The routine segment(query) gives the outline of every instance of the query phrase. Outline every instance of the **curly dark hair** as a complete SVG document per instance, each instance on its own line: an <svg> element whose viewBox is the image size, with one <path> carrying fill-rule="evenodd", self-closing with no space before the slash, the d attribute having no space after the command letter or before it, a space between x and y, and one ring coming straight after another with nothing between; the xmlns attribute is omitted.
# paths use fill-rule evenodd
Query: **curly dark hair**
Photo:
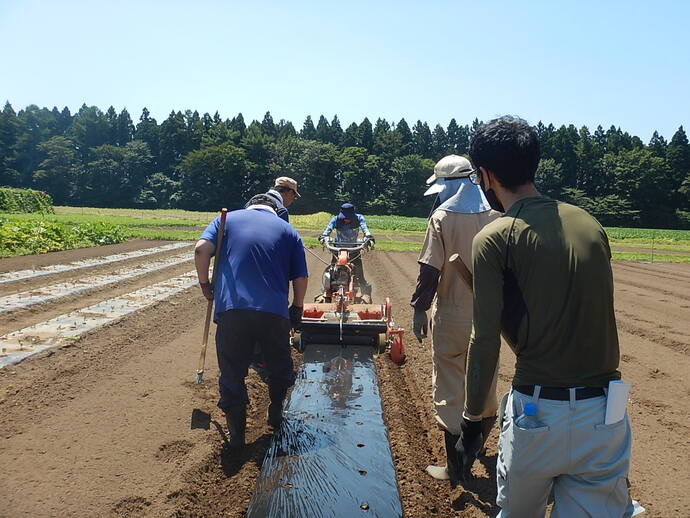
<svg viewBox="0 0 690 518"><path fill-rule="evenodd" d="M504 116L481 125L476 131L470 143L469 154L473 163L476 168L482 167L493 172L503 187L511 189L534 181L535 175L540 159L540 146L536 130L521 118L510 116Z"/></svg>

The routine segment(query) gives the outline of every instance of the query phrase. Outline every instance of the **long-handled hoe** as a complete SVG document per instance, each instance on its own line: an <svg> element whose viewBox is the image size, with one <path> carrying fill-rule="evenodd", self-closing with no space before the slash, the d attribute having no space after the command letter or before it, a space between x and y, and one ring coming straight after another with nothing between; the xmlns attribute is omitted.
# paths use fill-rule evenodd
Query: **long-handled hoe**
<svg viewBox="0 0 690 518"><path fill-rule="evenodd" d="M199 385L202 381L205 368L205 360L208 341L209 331L213 307L213 299L208 301L203 336L202 344L195 383ZM213 289L219 259L219 255L224 235L226 217L228 209L224 208L221 211L218 237L215 250L213 266L213 270L211 278L211 286Z"/></svg>

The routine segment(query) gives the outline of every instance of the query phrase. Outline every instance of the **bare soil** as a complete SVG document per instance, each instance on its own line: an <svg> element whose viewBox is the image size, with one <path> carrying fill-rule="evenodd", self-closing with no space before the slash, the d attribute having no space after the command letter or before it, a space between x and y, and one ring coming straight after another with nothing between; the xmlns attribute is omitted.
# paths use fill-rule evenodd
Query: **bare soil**
<svg viewBox="0 0 690 518"><path fill-rule="evenodd" d="M193 384L206 304L196 289L192 289L95 332L66 348L48 351L0 371L0 464L4 476L0 489L0 517L244 517L271 434L265 422L267 399L265 386L253 372L248 377L251 404L248 427L248 447L238 455L225 450L225 421L217 406L217 366L211 345L203 384ZM616 296L624 378L633 383L630 412L635 436L631 477L633 497L641 501L650 517L687 517L690 504L687 460L690 456L690 379L690 264L647 264L615 262ZM475 466L476 483L471 488L451 490L447 483L433 480L423 470L430 463L443 463L442 439L431 415L430 340L419 344L410 331L406 336L408 361L397 367L384 355L377 358L384 408L405 516L495 517L495 486L496 430L489 441L488 457ZM409 300L417 275L416 253L374 252L365 257L365 272L374 286L374 300L390 296L398 324L411 327ZM143 280L61 301L0 319L2 333L153 283L179 272L174 268ZM39 256L41 266L163 244L159 242L139 242ZM499 389L507 390L512 374L514 357L507 349L502 355ZM317 292L322 265L308 254L312 278L310 292ZM27 258L0 260L0 272L27 268ZM43 276L42 284L52 283L63 276Z"/></svg>

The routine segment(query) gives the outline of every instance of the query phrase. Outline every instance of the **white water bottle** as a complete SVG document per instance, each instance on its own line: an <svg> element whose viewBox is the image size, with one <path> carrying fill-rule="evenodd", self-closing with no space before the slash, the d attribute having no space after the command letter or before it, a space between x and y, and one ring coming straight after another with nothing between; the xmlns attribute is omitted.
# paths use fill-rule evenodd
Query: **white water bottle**
<svg viewBox="0 0 690 518"><path fill-rule="evenodd" d="M527 402L524 407L523 412L515 421L515 424L519 427L525 429L532 429L544 427L545 425L538 420L536 416L537 408L535 404L531 402Z"/></svg>

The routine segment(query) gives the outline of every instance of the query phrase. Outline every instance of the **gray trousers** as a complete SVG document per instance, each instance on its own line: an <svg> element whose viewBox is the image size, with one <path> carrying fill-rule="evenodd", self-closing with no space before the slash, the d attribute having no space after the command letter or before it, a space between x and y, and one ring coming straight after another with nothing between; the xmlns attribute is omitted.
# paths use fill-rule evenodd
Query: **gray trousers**
<svg viewBox="0 0 690 518"><path fill-rule="evenodd" d="M502 420L497 465L498 505L502 508L497 518L544 518L549 496L553 497L552 518L626 518L632 515L633 509L627 486L632 435L627 415L618 423L603 425L607 398L603 396L577 401L571 388L569 401L540 399L535 389L536 398L513 390L504 399L505 409ZM525 404L531 401L537 405L537 417L543 426L539 428L526 429L516 426L515 421L523 412Z"/></svg>

